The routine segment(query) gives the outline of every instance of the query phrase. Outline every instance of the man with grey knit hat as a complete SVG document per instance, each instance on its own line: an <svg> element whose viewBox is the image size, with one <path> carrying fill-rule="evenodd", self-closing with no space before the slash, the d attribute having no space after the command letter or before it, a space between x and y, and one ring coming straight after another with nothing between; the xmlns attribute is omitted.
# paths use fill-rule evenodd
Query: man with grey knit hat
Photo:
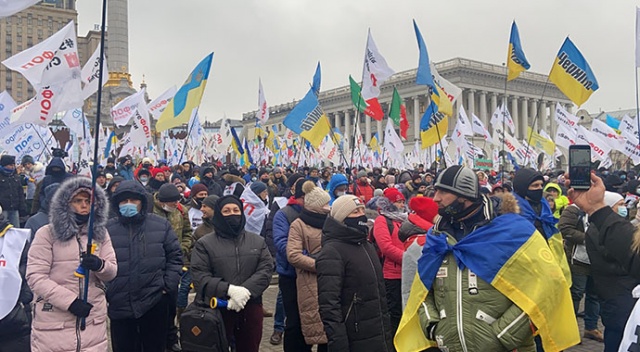
<svg viewBox="0 0 640 352"><path fill-rule="evenodd" d="M439 174L434 186L435 190L434 200L438 205L438 212L440 216L427 236L427 243L434 243L431 248L445 247L443 254L436 249L423 252L419 267L421 262L429 263L435 275L429 290L438 294L428 294L421 308L418 312L422 329L427 339L437 344L441 350L460 351L508 351L515 350L532 352L536 350L529 318L511 299L492 286L490 278L474 272L467 266L466 258L474 258L474 253L465 252L465 248L470 248L469 241L473 241L473 245L482 248L483 235L475 231L492 223L498 216L507 212L515 213L517 209L516 201L511 194L505 194L502 199L489 197L480 193L480 186L477 176L473 170L463 166L455 165L446 169ZM487 246L499 247L503 242L491 242L490 229L486 235ZM522 224L528 225L525 220L521 219ZM500 248L492 248L499 252ZM461 251L466 257L461 257Z"/></svg>

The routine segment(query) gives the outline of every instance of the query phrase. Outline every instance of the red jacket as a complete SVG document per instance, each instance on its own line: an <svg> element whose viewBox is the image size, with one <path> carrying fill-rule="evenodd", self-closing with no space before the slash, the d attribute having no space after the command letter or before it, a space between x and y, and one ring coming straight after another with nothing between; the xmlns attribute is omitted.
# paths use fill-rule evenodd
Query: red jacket
<svg viewBox="0 0 640 352"><path fill-rule="evenodd" d="M402 259L404 251L404 245L397 236L402 223L402 221L392 220L393 226L393 233L389 234L389 228L385 216L379 214L374 223L374 237L384 257L383 270L383 275L384 279L402 279Z"/></svg>
<svg viewBox="0 0 640 352"><path fill-rule="evenodd" d="M363 184L357 181L356 181L354 185L352 185L351 190L352 194L361 199L365 204L367 203L373 198L375 189L368 183L363 183Z"/></svg>

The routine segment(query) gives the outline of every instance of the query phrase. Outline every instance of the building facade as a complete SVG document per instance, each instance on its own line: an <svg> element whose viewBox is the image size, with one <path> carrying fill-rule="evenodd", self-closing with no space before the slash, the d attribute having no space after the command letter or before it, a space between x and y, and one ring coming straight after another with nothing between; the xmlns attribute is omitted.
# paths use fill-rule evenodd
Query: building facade
<svg viewBox="0 0 640 352"><path fill-rule="evenodd" d="M520 139L524 138L528 126L532 126L535 119L537 130L542 129L553 136L556 130L555 115L555 107L558 102L571 111L573 104L548 79L546 75L525 71L518 79L508 82L505 89L506 67L462 58L455 58L435 64L440 75L463 90L454 105L454 115L449 121L449 130L445 132L450 136L456 123L459 109L462 104L470 118L473 113L493 132L489 122L493 113L501 103L506 103L516 126L516 137ZM352 103L349 85L321 92L319 96L320 104L332 123L332 127L339 128L347 140L351 140L354 129L353 125L357 116L367 144L377 131L382 140L386 120L376 121L356 111ZM384 111L388 111L393 92L393 87L397 88L407 108L407 115L410 125L405 146L406 151L411 149L415 141L420 139L420 121L429 101L426 87L415 85L416 69L395 73L381 88L380 101ZM283 120L298 102L270 106L270 117L267 123L267 127L275 126L279 133L284 133ZM243 122L247 136L251 137L255 130L255 122L256 110L243 114Z"/></svg>

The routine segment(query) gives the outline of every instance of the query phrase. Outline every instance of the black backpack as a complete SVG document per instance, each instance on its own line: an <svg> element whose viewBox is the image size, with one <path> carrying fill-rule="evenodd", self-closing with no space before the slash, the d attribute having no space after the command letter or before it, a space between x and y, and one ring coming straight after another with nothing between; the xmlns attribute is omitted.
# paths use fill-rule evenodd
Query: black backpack
<svg viewBox="0 0 640 352"><path fill-rule="evenodd" d="M373 245L380 260L381 264L384 264L384 260L385 258L376 241L374 234L374 227L372 227L369 232L369 233L367 237L367 241ZM386 217L384 217L387 223L388 228L391 235L393 235L394 226L392 220Z"/></svg>
<svg viewBox="0 0 640 352"><path fill-rule="evenodd" d="M229 349L224 322L219 308L213 309L201 300L196 300L190 304L181 315L180 320L180 343L184 352L228 352Z"/></svg>

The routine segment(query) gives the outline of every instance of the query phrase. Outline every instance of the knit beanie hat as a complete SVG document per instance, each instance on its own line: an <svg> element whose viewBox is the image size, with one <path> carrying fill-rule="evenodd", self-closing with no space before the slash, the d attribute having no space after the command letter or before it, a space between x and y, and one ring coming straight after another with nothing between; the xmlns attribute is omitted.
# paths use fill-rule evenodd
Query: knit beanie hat
<svg viewBox="0 0 640 352"><path fill-rule="evenodd" d="M294 173L296 174L292 174L287 180L287 187L291 188L298 179L303 177L305 176L299 173Z"/></svg>
<svg viewBox="0 0 640 352"><path fill-rule="evenodd" d="M434 202L432 198L421 196L417 196L412 198L409 202L409 208L415 212L419 216L425 220L431 222L433 222L434 217L438 214L438 205Z"/></svg>
<svg viewBox="0 0 640 352"><path fill-rule="evenodd" d="M142 164L153 164L151 159L147 157L146 157L142 159Z"/></svg>
<svg viewBox="0 0 640 352"><path fill-rule="evenodd" d="M345 195L336 199L333 204L331 210L330 215L337 221L341 223L355 210L358 208L364 208L365 206L363 202L357 197L353 195Z"/></svg>
<svg viewBox="0 0 640 352"><path fill-rule="evenodd" d="M219 199L219 196L215 195L210 195L204 199L202 203L208 207L212 209L214 209L216 201Z"/></svg>
<svg viewBox="0 0 640 352"><path fill-rule="evenodd" d="M14 165L15 163L15 156L11 155L2 155L0 158L0 166Z"/></svg>
<svg viewBox="0 0 640 352"><path fill-rule="evenodd" d="M144 168L141 168L138 172L138 178L139 178L144 175L151 176L151 175L150 171Z"/></svg>
<svg viewBox="0 0 640 352"><path fill-rule="evenodd" d="M181 196L179 191L176 186L171 183L165 183L160 187L158 191L157 196L158 201L163 202L174 202L180 200Z"/></svg>
<svg viewBox="0 0 640 352"><path fill-rule="evenodd" d="M151 170L151 174L153 178L157 177L155 176L161 173L163 174L163 170L160 168L152 168Z"/></svg>
<svg viewBox="0 0 640 352"><path fill-rule="evenodd" d="M302 188L305 194L304 199L304 207L313 210L318 210L322 208L329 203L330 199L329 194L320 188L315 185L313 181L305 181Z"/></svg>
<svg viewBox="0 0 640 352"><path fill-rule="evenodd" d="M378 188L374 190L374 197L379 197L384 195L383 190Z"/></svg>
<svg viewBox="0 0 640 352"><path fill-rule="evenodd" d="M366 177L367 177L367 175L366 171L362 170L363 171L359 171L357 174L357 178Z"/></svg>
<svg viewBox="0 0 640 352"><path fill-rule="evenodd" d="M194 185L193 186L191 189L191 195L194 197L199 193L203 191L206 191L208 194L208 190L207 186L201 183L198 183Z"/></svg>
<svg viewBox="0 0 640 352"><path fill-rule="evenodd" d="M267 186L265 183L258 181L251 183L250 188L253 193L257 195L261 193L266 190L267 190Z"/></svg>
<svg viewBox="0 0 640 352"><path fill-rule="evenodd" d="M392 203L403 200L402 201L406 200L404 196L399 190L394 187L389 187L383 191L384 196Z"/></svg>
<svg viewBox="0 0 640 352"><path fill-rule="evenodd" d="M513 191L521 197L525 198L530 184L538 180L544 181L543 175L539 172L531 168L523 168L518 170L515 174L513 181Z"/></svg>
<svg viewBox="0 0 640 352"><path fill-rule="evenodd" d="M458 165L454 165L449 167L439 174L439 175L433 188L449 192L468 199L474 201L480 197L479 182L476 174L470 168Z"/></svg>
<svg viewBox="0 0 640 352"><path fill-rule="evenodd" d="M23 165L27 163L35 164L34 163L34 158L32 156L28 155L24 155L21 160L21 164Z"/></svg>
<svg viewBox="0 0 640 352"><path fill-rule="evenodd" d="M612 207L618 202L624 198L620 195L621 194L615 192L605 191L604 200L604 202L607 206Z"/></svg>

